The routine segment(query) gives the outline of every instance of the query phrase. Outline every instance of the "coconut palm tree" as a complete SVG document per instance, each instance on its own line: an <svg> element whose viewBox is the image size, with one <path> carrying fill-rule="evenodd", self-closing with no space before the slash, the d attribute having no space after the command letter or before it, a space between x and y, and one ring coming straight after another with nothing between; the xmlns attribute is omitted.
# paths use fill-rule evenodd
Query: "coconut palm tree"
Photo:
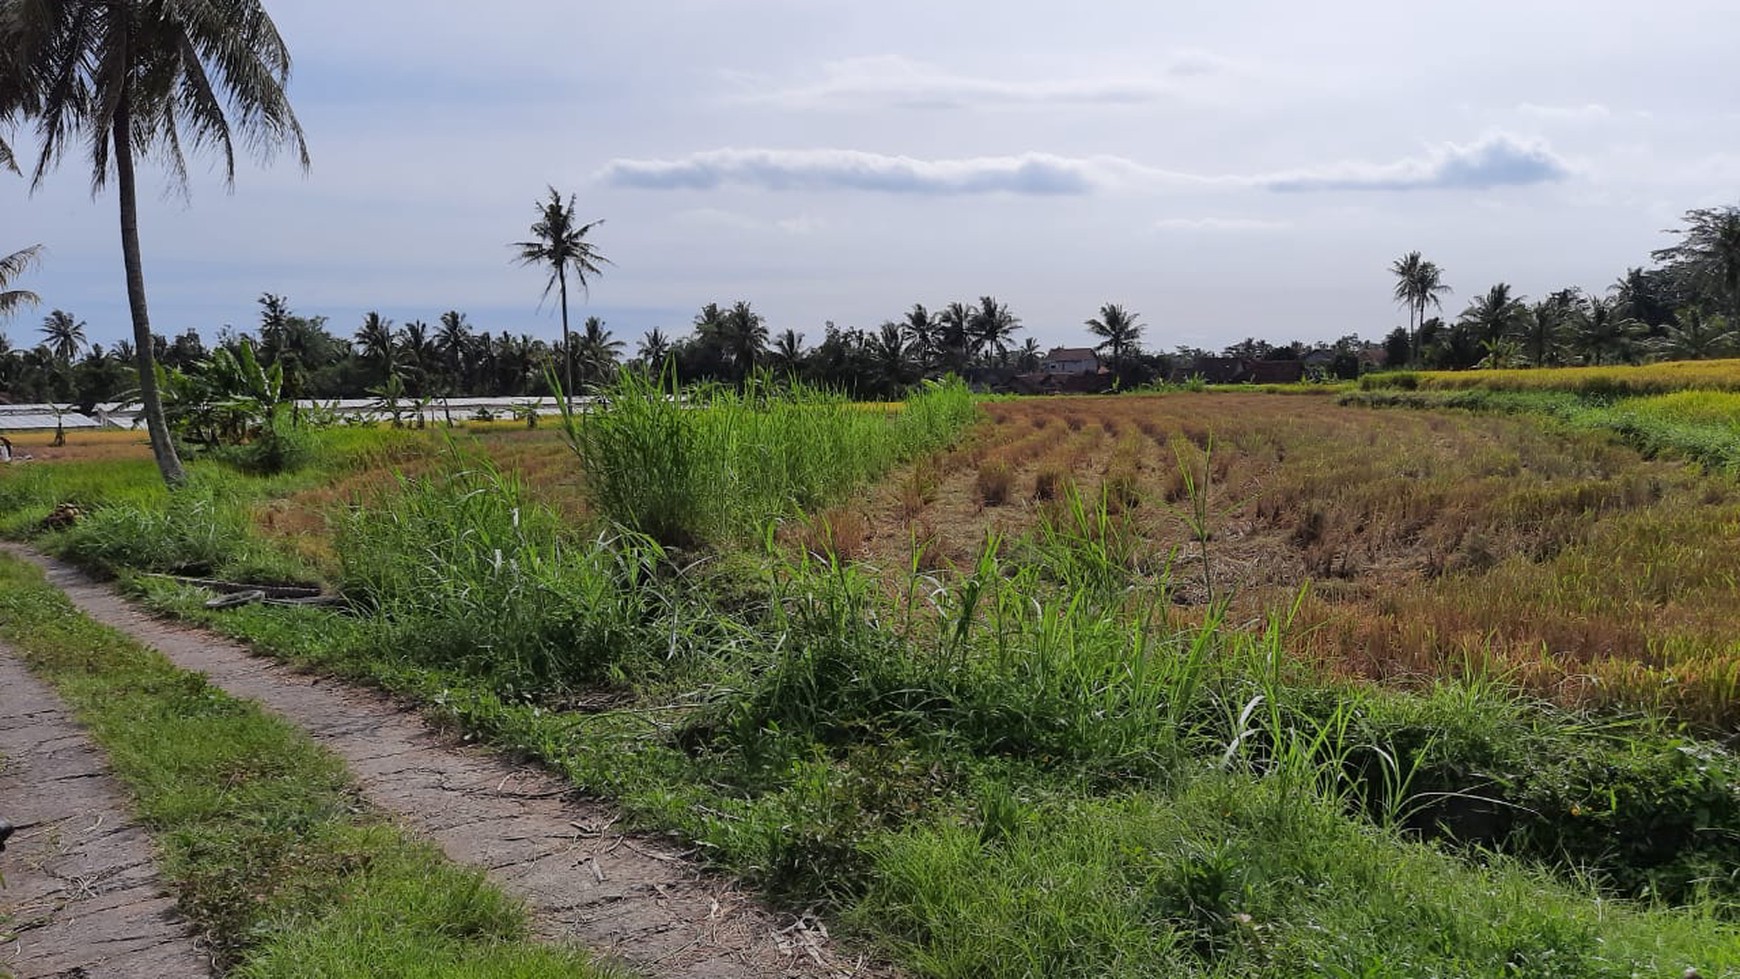
<svg viewBox="0 0 1740 979"><path fill-rule="evenodd" d="M1663 335L1654 345L1656 350L1665 360L1697 360L1718 357L1730 352L1739 336L1721 315L1707 315L1701 308L1689 307L1678 312L1674 324L1668 325Z"/></svg>
<svg viewBox="0 0 1740 979"><path fill-rule="evenodd" d="M1644 324L1626 314L1626 308L1618 298L1606 299L1596 296L1590 296L1585 299L1581 313L1575 318L1573 345L1586 363L1599 366L1610 358L1614 361L1629 360L1637 339L1645 329Z"/></svg>
<svg viewBox="0 0 1740 979"><path fill-rule="evenodd" d="M775 337L768 358L769 367L776 376L788 377L796 374L803 358L803 334L788 328Z"/></svg>
<svg viewBox="0 0 1740 979"><path fill-rule="evenodd" d="M915 303L903 318L901 324L911 356L921 364L926 366L937 360L939 355L938 318L929 312L924 305Z"/></svg>
<svg viewBox="0 0 1740 979"><path fill-rule="evenodd" d="M1576 307L1554 298L1548 298L1526 309L1520 318L1523 345L1532 366L1540 367L1559 362Z"/></svg>
<svg viewBox="0 0 1740 979"><path fill-rule="evenodd" d="M868 351L877 371L877 392L882 396L892 398L900 397L908 386L918 379L918 372L901 323L885 322L868 343Z"/></svg>
<svg viewBox="0 0 1740 979"><path fill-rule="evenodd" d="M749 302L740 300L723 314L723 334L726 349L732 360L740 381L747 378L765 355L769 336L764 317L753 311Z"/></svg>
<svg viewBox="0 0 1740 979"><path fill-rule="evenodd" d="M12 281L35 265L39 259L41 246L33 246L13 253L0 259L0 317L8 317L25 305L35 306L41 301L35 292L27 290L10 288Z"/></svg>
<svg viewBox="0 0 1740 979"><path fill-rule="evenodd" d="M1527 310L1520 298L1512 296L1510 284L1500 283L1490 288L1488 292L1472 302L1460 315L1460 323L1471 329L1482 343L1488 345L1489 352L1499 344L1511 340L1519 328Z"/></svg>
<svg viewBox="0 0 1740 979"><path fill-rule="evenodd" d="M438 355L449 389L462 382L467 354L471 347L472 341L469 324L464 313L456 310L450 310L441 314L433 342L434 351Z"/></svg>
<svg viewBox="0 0 1740 979"><path fill-rule="evenodd" d="M82 143L92 166L93 191L114 178L142 407L159 471L172 487L185 483L185 474L170 438L158 391L138 232L135 156L158 156L184 191L186 186L185 146L215 147L223 161L226 183L234 186L236 141L263 158L287 145L305 170L309 163L304 135L284 92L291 68L289 51L259 0L0 0L0 120L26 123L35 129L41 148L32 174L35 189L72 143Z"/></svg>
<svg viewBox="0 0 1740 979"><path fill-rule="evenodd" d="M979 348L985 351L988 357L994 353L998 365L1006 364L1009 347L1022 322L1010 310L1007 304L999 303L993 296L982 296L971 318L971 331Z"/></svg>
<svg viewBox="0 0 1740 979"><path fill-rule="evenodd" d="M671 345L669 340L661 329L655 327L644 335L637 347L637 357L644 365L648 373L657 373L662 371L665 363L671 354Z"/></svg>
<svg viewBox="0 0 1740 979"><path fill-rule="evenodd" d="M576 343L576 355L581 372L581 386L589 386L606 376L618 362L623 343L613 338L612 332L604 328L604 321L596 316L589 316L584 323L582 333Z"/></svg>
<svg viewBox="0 0 1740 979"><path fill-rule="evenodd" d="M978 341L973 332L973 309L969 304L961 302L950 302L938 316L938 345L941 359L948 370L957 374L964 371L968 363L979 349Z"/></svg>
<svg viewBox="0 0 1740 979"><path fill-rule="evenodd" d="M601 265L610 263L586 237L602 220L579 225L575 215L575 197L571 194L566 202L552 185L547 198L536 204L538 219L530 228L533 239L513 244L518 251L517 260L521 265L547 267L550 273L540 302L547 299L553 289L558 291L562 314L564 377L568 392L574 391L572 345L568 307L568 275L572 272L584 295L589 296L589 276L595 277L602 274Z"/></svg>
<svg viewBox="0 0 1740 979"><path fill-rule="evenodd" d="M1024 372L1034 372L1039 370L1043 361L1044 353L1036 339L1032 337L1028 337L1017 351L1015 358L1017 368Z"/></svg>
<svg viewBox="0 0 1740 979"><path fill-rule="evenodd" d="M70 313L57 309L45 317L40 331L44 337L44 343L48 346L56 360L62 364L69 364L87 344L85 332L86 322L75 319Z"/></svg>
<svg viewBox="0 0 1740 979"><path fill-rule="evenodd" d="M1435 263L1424 260L1420 252L1414 251L1393 262L1389 270L1396 278L1393 294L1394 299L1408 309L1412 357L1417 361L1420 354L1418 333L1425 320L1426 306L1441 308L1441 297L1451 292L1450 288L1442 282L1442 272Z"/></svg>
<svg viewBox="0 0 1740 979"><path fill-rule="evenodd" d="M1139 314L1127 312L1121 305L1108 303L1101 307L1097 318L1088 319L1085 324L1090 332L1104 341L1095 349L1103 350L1110 347L1113 375L1121 377L1125 353L1135 347L1139 341L1143 328L1139 321Z"/></svg>
<svg viewBox="0 0 1740 979"><path fill-rule="evenodd" d="M1679 244L1652 252L1652 258L1670 265L1689 286L1724 302L1729 321L1740 322L1740 206L1693 209L1683 216L1687 227L1669 232L1683 236Z"/></svg>
<svg viewBox="0 0 1740 979"><path fill-rule="evenodd" d="M384 384L386 377L396 373L398 347L395 339L392 321L383 317L376 311L369 311L354 338L362 359L378 366L380 380Z"/></svg>

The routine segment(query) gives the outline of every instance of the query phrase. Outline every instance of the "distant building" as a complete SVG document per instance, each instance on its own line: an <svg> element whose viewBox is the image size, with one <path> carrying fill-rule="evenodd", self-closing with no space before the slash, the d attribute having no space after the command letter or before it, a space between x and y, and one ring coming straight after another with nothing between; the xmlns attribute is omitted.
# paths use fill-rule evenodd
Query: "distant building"
<svg viewBox="0 0 1740 979"><path fill-rule="evenodd" d="M1041 363L1041 371L1046 374L1092 374L1100 371L1100 362L1097 353L1091 348L1073 348L1057 347L1051 349Z"/></svg>

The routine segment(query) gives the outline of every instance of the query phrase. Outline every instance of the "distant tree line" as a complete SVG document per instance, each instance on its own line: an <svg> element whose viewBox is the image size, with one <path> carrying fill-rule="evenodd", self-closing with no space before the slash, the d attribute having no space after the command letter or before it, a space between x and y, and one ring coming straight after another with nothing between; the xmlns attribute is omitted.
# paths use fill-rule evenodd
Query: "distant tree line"
<svg viewBox="0 0 1740 979"><path fill-rule="evenodd" d="M1046 353L1007 304L990 295L933 308L920 304L870 330L826 323L815 343L793 328L774 332L750 302L707 303L680 335L654 328L631 350L596 316L588 316L565 342L476 328L461 310L446 311L433 325L417 318L400 324L376 311L367 314L347 337L323 317L297 314L283 295L261 295L258 324L252 332L222 331L210 347L196 330L152 338L154 359L173 382L218 371L247 344L262 368L281 370L286 400L385 397L410 401L467 396L548 397L552 375L580 392L595 390L624 366L645 371L674 370L680 381L740 384L758 372L796 379L865 399L897 398L923 379L952 373L981 380L1038 370ZM1568 287L1531 302L1500 282L1474 298L1453 321L1434 314L1451 291L1438 267L1415 252L1394 262L1395 299L1409 311L1409 327L1395 329L1383 343L1386 363L1444 369L1502 366L1632 363L1652 359L1697 359L1740 353L1740 207L1688 211L1677 244L1653 252L1653 268L1632 268L1601 294ZM16 346L0 332L0 396L15 402L59 401L85 406L134 398L137 387L132 343L88 344L85 322L58 308L44 316L34 346ZM1275 342L1250 337L1216 352L1184 346L1165 352L1144 348L1141 315L1109 302L1083 323L1107 367L1125 388L1186 374L1200 358L1215 356L1253 360L1313 360L1321 374L1351 378L1372 363L1368 344L1354 333L1329 343ZM588 228L572 222L572 206L551 192L540 218L558 238L537 260L534 244L520 243L523 259L547 268L554 291L563 288L558 259L582 282L604 259L576 236ZM30 249L0 261L0 297L9 312L36 298L7 285L36 259Z"/></svg>
<svg viewBox="0 0 1740 979"><path fill-rule="evenodd" d="M1410 314L1409 328L1397 328L1384 341L1389 363L1450 370L1485 367L1627 364L1656 359L1688 360L1740 355L1740 207L1729 206L1686 211L1676 244L1652 252L1653 266L1631 268L1601 292L1589 292L1573 285L1532 301L1501 281L1475 297L1453 321L1426 316L1428 309L1442 309L1442 299L1451 292L1437 266L1414 251L1393 263L1394 297Z"/></svg>

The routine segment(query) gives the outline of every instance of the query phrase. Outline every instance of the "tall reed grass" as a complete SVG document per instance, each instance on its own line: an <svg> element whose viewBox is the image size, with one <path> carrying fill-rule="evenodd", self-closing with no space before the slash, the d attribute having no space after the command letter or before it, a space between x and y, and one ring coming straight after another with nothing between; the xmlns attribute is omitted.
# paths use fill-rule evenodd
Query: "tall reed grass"
<svg viewBox="0 0 1740 979"><path fill-rule="evenodd" d="M907 400L899 412L866 411L836 395L802 385L780 386L763 379L742 391L729 388L679 389L670 375L660 380L625 370L597 408L564 416L564 431L579 459L589 498L599 513L623 527L672 546L752 540L770 523L830 503L905 459L945 446L958 435L976 411L971 395L959 380L932 385Z"/></svg>
<svg viewBox="0 0 1740 979"><path fill-rule="evenodd" d="M404 656L414 661L491 676L518 690L548 691L607 677L629 657L649 654L658 637L648 624L660 618L666 595L654 578L663 551L650 539L624 531L574 540L552 510L529 502L518 478L481 460L471 461L443 475L403 479L373 506L352 511L338 533L346 595L373 606Z"/></svg>

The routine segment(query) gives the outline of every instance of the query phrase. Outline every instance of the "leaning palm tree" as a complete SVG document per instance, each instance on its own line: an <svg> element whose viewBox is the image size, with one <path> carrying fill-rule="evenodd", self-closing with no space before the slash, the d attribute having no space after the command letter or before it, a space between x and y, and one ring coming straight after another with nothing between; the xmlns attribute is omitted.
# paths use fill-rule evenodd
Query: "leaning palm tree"
<svg viewBox="0 0 1740 979"><path fill-rule="evenodd" d="M44 320L40 331L44 337L44 341L57 361L64 365L70 363L87 344L85 330L86 322L78 320L66 311L55 309Z"/></svg>
<svg viewBox="0 0 1740 979"><path fill-rule="evenodd" d="M1139 314L1127 312L1120 304L1102 304L1098 317L1085 321L1089 332L1103 340L1097 349L1110 349L1114 376L1121 377L1125 353L1137 345L1143 328L1139 321Z"/></svg>
<svg viewBox="0 0 1740 979"><path fill-rule="evenodd" d="M157 383L138 232L135 156L159 156L180 188L186 189L185 145L216 147L222 160L227 184L234 186L236 142L266 158L276 146L289 146L305 170L309 162L304 135L284 92L291 67L288 49L259 0L0 0L0 120L32 126L41 145L32 180L35 189L72 143L82 143L92 165L92 190L100 192L112 175L117 189L121 238L142 406L158 468L169 485L183 484L185 475L170 438Z"/></svg>
<svg viewBox="0 0 1740 979"><path fill-rule="evenodd" d="M39 258L40 246L32 246L0 258L0 317L9 316L25 305L35 306L40 300L36 293L28 290L9 288L12 281L36 264Z"/></svg>
<svg viewBox="0 0 1740 979"><path fill-rule="evenodd" d="M575 199L572 194L565 203L560 193L551 185L547 198L536 205L539 217L530 230L533 239L513 244L518 251L517 260L521 265L547 267L550 273L541 299L546 300L553 289L558 291L561 307L563 338L564 381L569 392L574 391L572 346L568 308L568 274L572 272L585 295L589 295L588 277L601 275L601 264L611 264L585 237L603 220L578 225L575 215Z"/></svg>

